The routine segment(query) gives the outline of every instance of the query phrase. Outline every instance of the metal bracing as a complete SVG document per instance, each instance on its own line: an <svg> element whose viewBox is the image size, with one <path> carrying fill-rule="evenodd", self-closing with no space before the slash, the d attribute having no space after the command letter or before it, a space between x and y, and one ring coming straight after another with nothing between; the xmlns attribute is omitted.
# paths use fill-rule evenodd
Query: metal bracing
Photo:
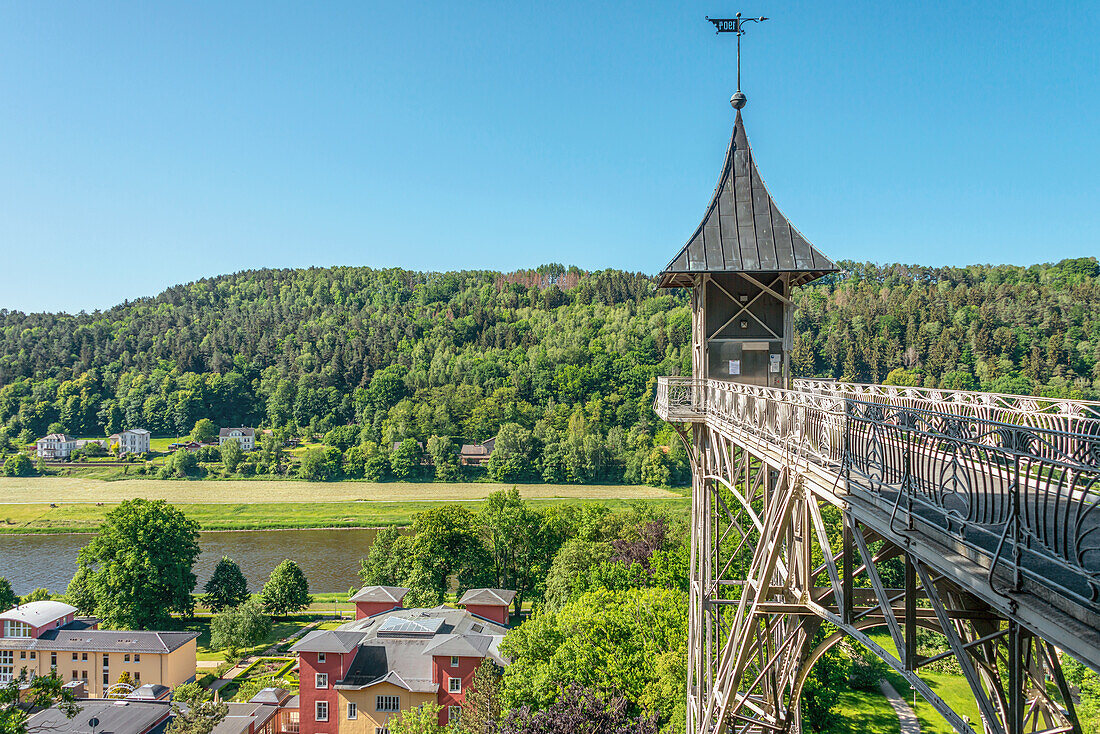
<svg viewBox="0 0 1100 734"><path fill-rule="evenodd" d="M801 692L815 662L836 644L861 643L895 670L958 731L1003 734L1080 731L1056 652L1075 634L1078 654L1090 665L1100 665L1095 639L1100 555L1093 557L1097 471L1079 459L1096 455L1090 435L1052 436L1035 427L1028 443L970 416L962 427L922 408L863 402L831 393L781 390L702 380L661 378L655 408L680 431L693 465L687 686L689 731L700 734L802 731ZM957 660L982 713L982 727L959 716L920 679L920 671L948 659Z"/></svg>

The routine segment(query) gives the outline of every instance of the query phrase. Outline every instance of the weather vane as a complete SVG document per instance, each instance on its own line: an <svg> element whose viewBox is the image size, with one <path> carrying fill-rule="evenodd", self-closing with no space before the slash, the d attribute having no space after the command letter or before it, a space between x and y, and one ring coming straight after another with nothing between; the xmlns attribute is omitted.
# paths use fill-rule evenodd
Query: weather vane
<svg viewBox="0 0 1100 734"><path fill-rule="evenodd" d="M748 99L741 91L741 36L745 34L744 24L751 22L762 22L769 19L763 16L758 17L744 18L739 11L734 18L724 19L712 19L707 16L706 20L712 23L716 29L716 34L723 33L734 33L737 37L737 90L731 99L731 105L736 109L741 110L745 105Z"/></svg>

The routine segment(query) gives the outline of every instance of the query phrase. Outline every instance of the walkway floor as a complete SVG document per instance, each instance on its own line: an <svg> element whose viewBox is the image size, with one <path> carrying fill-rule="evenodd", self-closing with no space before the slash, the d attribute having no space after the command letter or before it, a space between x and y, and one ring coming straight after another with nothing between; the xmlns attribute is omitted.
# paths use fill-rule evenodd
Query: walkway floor
<svg viewBox="0 0 1100 734"><path fill-rule="evenodd" d="M920 726L916 714L906 701L887 680L880 680L880 689L897 714L899 721L900 734L920 734Z"/></svg>

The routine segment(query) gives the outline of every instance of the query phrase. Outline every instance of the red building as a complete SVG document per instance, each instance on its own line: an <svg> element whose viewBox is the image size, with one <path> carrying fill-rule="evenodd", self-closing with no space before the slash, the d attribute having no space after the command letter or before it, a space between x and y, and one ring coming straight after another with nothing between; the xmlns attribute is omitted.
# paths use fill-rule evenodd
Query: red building
<svg viewBox="0 0 1100 734"><path fill-rule="evenodd" d="M476 596L478 612L444 606L428 609L405 609L391 599L402 598L407 590L393 587L370 587L355 595L364 604L390 605L386 610L351 621L336 630L311 632L291 648L299 655L300 691L300 734L376 734L387 731L389 721L405 710L430 702L441 705L440 724L444 724L460 715L468 688L480 664L508 665L497 649L508 627L495 620L508 618L508 605L514 593L502 590L485 590L493 593Z"/></svg>
<svg viewBox="0 0 1100 734"><path fill-rule="evenodd" d="M484 588L484 589L469 589L459 601L459 605L463 606L471 613L496 622L500 624L507 625L509 621L509 608L517 593L509 590Z"/></svg>
<svg viewBox="0 0 1100 734"><path fill-rule="evenodd" d="M355 604L356 612L356 619L361 619L372 616L401 607L404 598L410 589L400 587L380 586L371 586L363 588L349 599Z"/></svg>

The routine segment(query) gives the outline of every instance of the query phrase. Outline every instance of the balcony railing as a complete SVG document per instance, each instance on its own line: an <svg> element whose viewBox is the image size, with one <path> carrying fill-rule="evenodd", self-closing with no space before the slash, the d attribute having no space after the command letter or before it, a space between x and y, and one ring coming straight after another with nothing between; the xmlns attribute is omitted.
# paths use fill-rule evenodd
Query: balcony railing
<svg viewBox="0 0 1100 734"><path fill-rule="evenodd" d="M1070 596L1100 612L1100 431L1090 414L1025 410L1026 401L991 406L978 400L924 394L893 394L864 389L870 386L797 385L803 389L785 390L724 381L659 377L654 408L663 419L673 421L702 421L734 438L750 439L797 460L809 462L837 476L839 486L893 509L890 517L910 529L930 525L987 558L991 581L996 567L1008 568L1015 588L1026 578ZM1057 418L1053 428L1035 415ZM985 409L996 409L995 418L982 414ZM1077 409L1091 404L1071 401Z"/></svg>

